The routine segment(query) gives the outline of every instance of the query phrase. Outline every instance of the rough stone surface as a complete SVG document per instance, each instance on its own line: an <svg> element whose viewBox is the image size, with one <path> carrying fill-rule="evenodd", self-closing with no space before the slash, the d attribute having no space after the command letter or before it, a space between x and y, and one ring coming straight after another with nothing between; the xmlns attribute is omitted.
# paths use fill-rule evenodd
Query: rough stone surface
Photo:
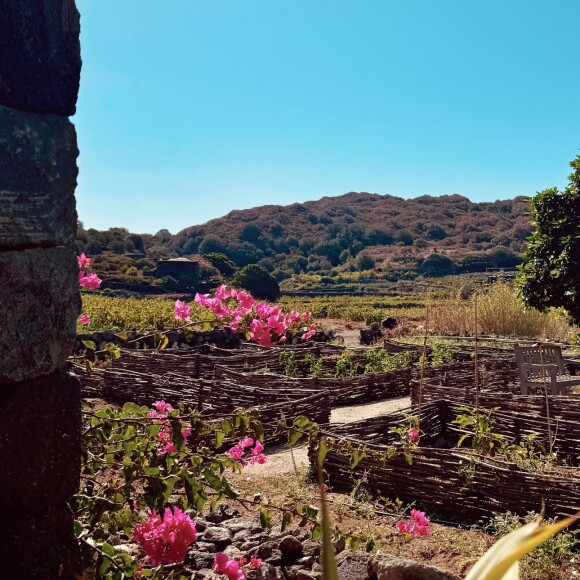
<svg viewBox="0 0 580 580"><path fill-rule="evenodd" d="M35 113L48 113L69 116L75 114L80 75L81 64L79 34L80 30L80 18L74 0L3 0L0 30L0 104Z"/></svg>
<svg viewBox="0 0 580 580"><path fill-rule="evenodd" d="M81 447L80 443L81 425L80 399L81 393L79 380L62 370L51 375L0 388L0 465L3 473L0 479L0 510L3 514L6 507L36 509L63 502L78 490L79 480Z"/></svg>
<svg viewBox="0 0 580 580"><path fill-rule="evenodd" d="M0 527L0 578L9 579L44 580L58 578L72 578L75 571L80 572L80 554L78 544L73 532L73 516L66 504L62 504L48 508L30 510L2 508L2 523Z"/></svg>
<svg viewBox="0 0 580 580"><path fill-rule="evenodd" d="M389 555L378 553L368 560L368 577L374 580L460 580L455 575L437 568L414 561Z"/></svg>
<svg viewBox="0 0 580 580"><path fill-rule="evenodd" d="M80 313L81 303L78 287L78 264L73 250L68 248L52 248L7 252L0 252L0 330L0 383L16 382L51 373L63 367L74 345L77 318Z"/></svg>
<svg viewBox="0 0 580 580"><path fill-rule="evenodd" d="M51 115L33 115L0 106L0 246L1 250L38 246L47 247L68 244L74 241L76 226L76 214L74 194L78 173L76 161L78 154L75 127L68 119Z"/></svg>
<svg viewBox="0 0 580 580"><path fill-rule="evenodd" d="M336 559L339 580L360 580L367 577L367 571L369 555L368 554L359 552L355 553L347 551L338 555Z"/></svg>

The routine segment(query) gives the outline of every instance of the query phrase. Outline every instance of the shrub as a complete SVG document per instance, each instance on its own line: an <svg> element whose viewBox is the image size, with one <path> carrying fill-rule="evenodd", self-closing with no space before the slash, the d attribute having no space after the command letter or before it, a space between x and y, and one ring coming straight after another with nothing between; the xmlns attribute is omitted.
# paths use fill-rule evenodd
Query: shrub
<svg viewBox="0 0 580 580"><path fill-rule="evenodd" d="M236 272L233 278L233 285L240 288L247 290L257 298L275 300L280 294L280 289L277 280L263 267L256 264L251 264Z"/></svg>

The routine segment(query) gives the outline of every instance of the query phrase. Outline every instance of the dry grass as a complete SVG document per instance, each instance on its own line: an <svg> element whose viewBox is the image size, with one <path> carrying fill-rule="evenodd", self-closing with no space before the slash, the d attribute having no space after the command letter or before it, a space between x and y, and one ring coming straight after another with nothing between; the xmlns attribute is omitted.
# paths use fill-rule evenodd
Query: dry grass
<svg viewBox="0 0 580 580"><path fill-rule="evenodd" d="M574 330L567 322L562 314L554 309L544 314L532 308L527 308L510 283L497 283L478 296L478 325L480 334L488 335L524 337L562 341L566 341ZM458 297L446 299L433 307L429 325L431 330L439 334L460 335L473 335L475 329L474 306L473 298L462 299L458 293Z"/></svg>

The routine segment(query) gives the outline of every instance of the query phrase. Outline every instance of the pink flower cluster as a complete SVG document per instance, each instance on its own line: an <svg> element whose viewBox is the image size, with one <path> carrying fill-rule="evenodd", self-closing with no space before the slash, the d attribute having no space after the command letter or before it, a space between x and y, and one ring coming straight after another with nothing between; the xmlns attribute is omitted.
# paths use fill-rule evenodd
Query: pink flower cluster
<svg viewBox="0 0 580 580"><path fill-rule="evenodd" d="M77 260L79 268L79 285L91 289L98 289L102 281L95 273L90 274L84 271L90 267L91 259L87 257L83 252L80 256L77 256ZM86 325L90 324L91 320L87 314L82 314L79 318L80 324Z"/></svg>
<svg viewBox="0 0 580 580"><path fill-rule="evenodd" d="M149 516L146 522L135 526L133 532L133 539L139 543L145 553L150 559L152 565L180 563L184 561L189 546L196 541L197 537L195 524L187 514L176 507L172 511L169 507L165 509L163 520L157 513L151 510L148 511Z"/></svg>
<svg viewBox="0 0 580 580"><path fill-rule="evenodd" d="M158 454L164 454L177 451L172 439L173 430L170 423L167 419L169 414L173 409L172 405L163 401L158 401L153 404L154 410L151 410L149 414L150 417L164 420L162 427L158 434ZM185 441L191 433L191 428L183 428L182 434Z"/></svg>
<svg viewBox="0 0 580 580"><path fill-rule="evenodd" d="M176 300L175 304L174 313L176 320L189 321L190 319L190 307L180 300Z"/></svg>
<svg viewBox="0 0 580 580"><path fill-rule="evenodd" d="M93 273L88 273L84 271L90 267L91 260L84 253L77 257L79 268L79 282L80 286L85 287L91 289L95 289L99 288L102 281L97 275Z"/></svg>
<svg viewBox="0 0 580 580"><path fill-rule="evenodd" d="M408 432L407 436L410 443L418 443L420 434L418 429L416 428L411 428Z"/></svg>
<svg viewBox="0 0 580 580"><path fill-rule="evenodd" d="M229 580L245 580L245 575L239 567L247 565L247 558L242 558L239 562L233 559L230 559L228 555L222 552L218 552L214 557L214 571L219 574L223 574L227 576ZM254 557L252 557L249 564L250 568L258 570L262 563L261 559Z"/></svg>
<svg viewBox="0 0 580 580"><path fill-rule="evenodd" d="M407 534L415 537L418 536L424 536L429 535L429 528L430 520L426 517L424 512L413 509L411 512L409 521L397 521L397 529L400 534Z"/></svg>
<svg viewBox="0 0 580 580"><path fill-rule="evenodd" d="M226 452L225 455L227 455L243 467L249 464L264 464L267 460L266 456L262 453L264 446L259 440L254 441L251 437L246 437ZM248 450L250 453L249 457L247 454Z"/></svg>
<svg viewBox="0 0 580 580"><path fill-rule="evenodd" d="M216 290L214 298L210 298L208 293L204 295L197 293L194 300L199 304L211 310L217 318L228 318L230 328L235 331L243 326L248 328L251 340L255 341L264 346L269 347L274 343L282 343L286 341L286 331L307 321L312 314L308 311L302 314L295 310L287 314L283 313L279 307L270 305L264 302L258 302L246 291L229 288L225 285L221 285ZM302 337L303 340L308 340L316 333L316 323L311 323ZM177 319L178 305L176 301L175 313Z"/></svg>

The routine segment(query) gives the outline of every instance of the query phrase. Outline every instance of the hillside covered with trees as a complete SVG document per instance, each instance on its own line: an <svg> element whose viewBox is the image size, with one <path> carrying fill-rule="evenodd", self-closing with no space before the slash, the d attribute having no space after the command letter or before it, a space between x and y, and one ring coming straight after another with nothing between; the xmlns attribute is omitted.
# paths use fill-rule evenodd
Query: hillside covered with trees
<svg viewBox="0 0 580 580"><path fill-rule="evenodd" d="M432 275L463 271L479 271L489 267L510 267L519 262L518 254L523 251L525 242L532 229L529 223L527 199L522 197L490 203L475 203L459 195L435 197L427 196L407 200L393 196L363 193L349 193L338 197L325 197L320 200L287 206L264 206L248 210L234 211L221 218L183 230L173 237L172 244L179 255L217 253L225 254L238 266L259 262L271 271L295 273L312 271L386 269L396 271L409 270Z"/></svg>
<svg viewBox="0 0 580 580"><path fill-rule="evenodd" d="M520 255L532 230L528 213L529 200L523 197L489 203L475 203L459 195L405 199L392 196L364 193L349 193L338 197L325 197L320 200L283 206L271 205L236 211L202 225L190 227L174 235L164 229L154 235L129 233L125 228L112 228L106 231L79 228L77 250L95 256L95 266L101 265L103 274L154 277L155 259L177 256L203 255L227 278L248 264L260 264L280 282L297 275L314 274L326 278L327 284L337 284L341 276L361 272L390 281L420 277L435 277L459 273L484 271L489 268L510 268L521 262Z"/></svg>

